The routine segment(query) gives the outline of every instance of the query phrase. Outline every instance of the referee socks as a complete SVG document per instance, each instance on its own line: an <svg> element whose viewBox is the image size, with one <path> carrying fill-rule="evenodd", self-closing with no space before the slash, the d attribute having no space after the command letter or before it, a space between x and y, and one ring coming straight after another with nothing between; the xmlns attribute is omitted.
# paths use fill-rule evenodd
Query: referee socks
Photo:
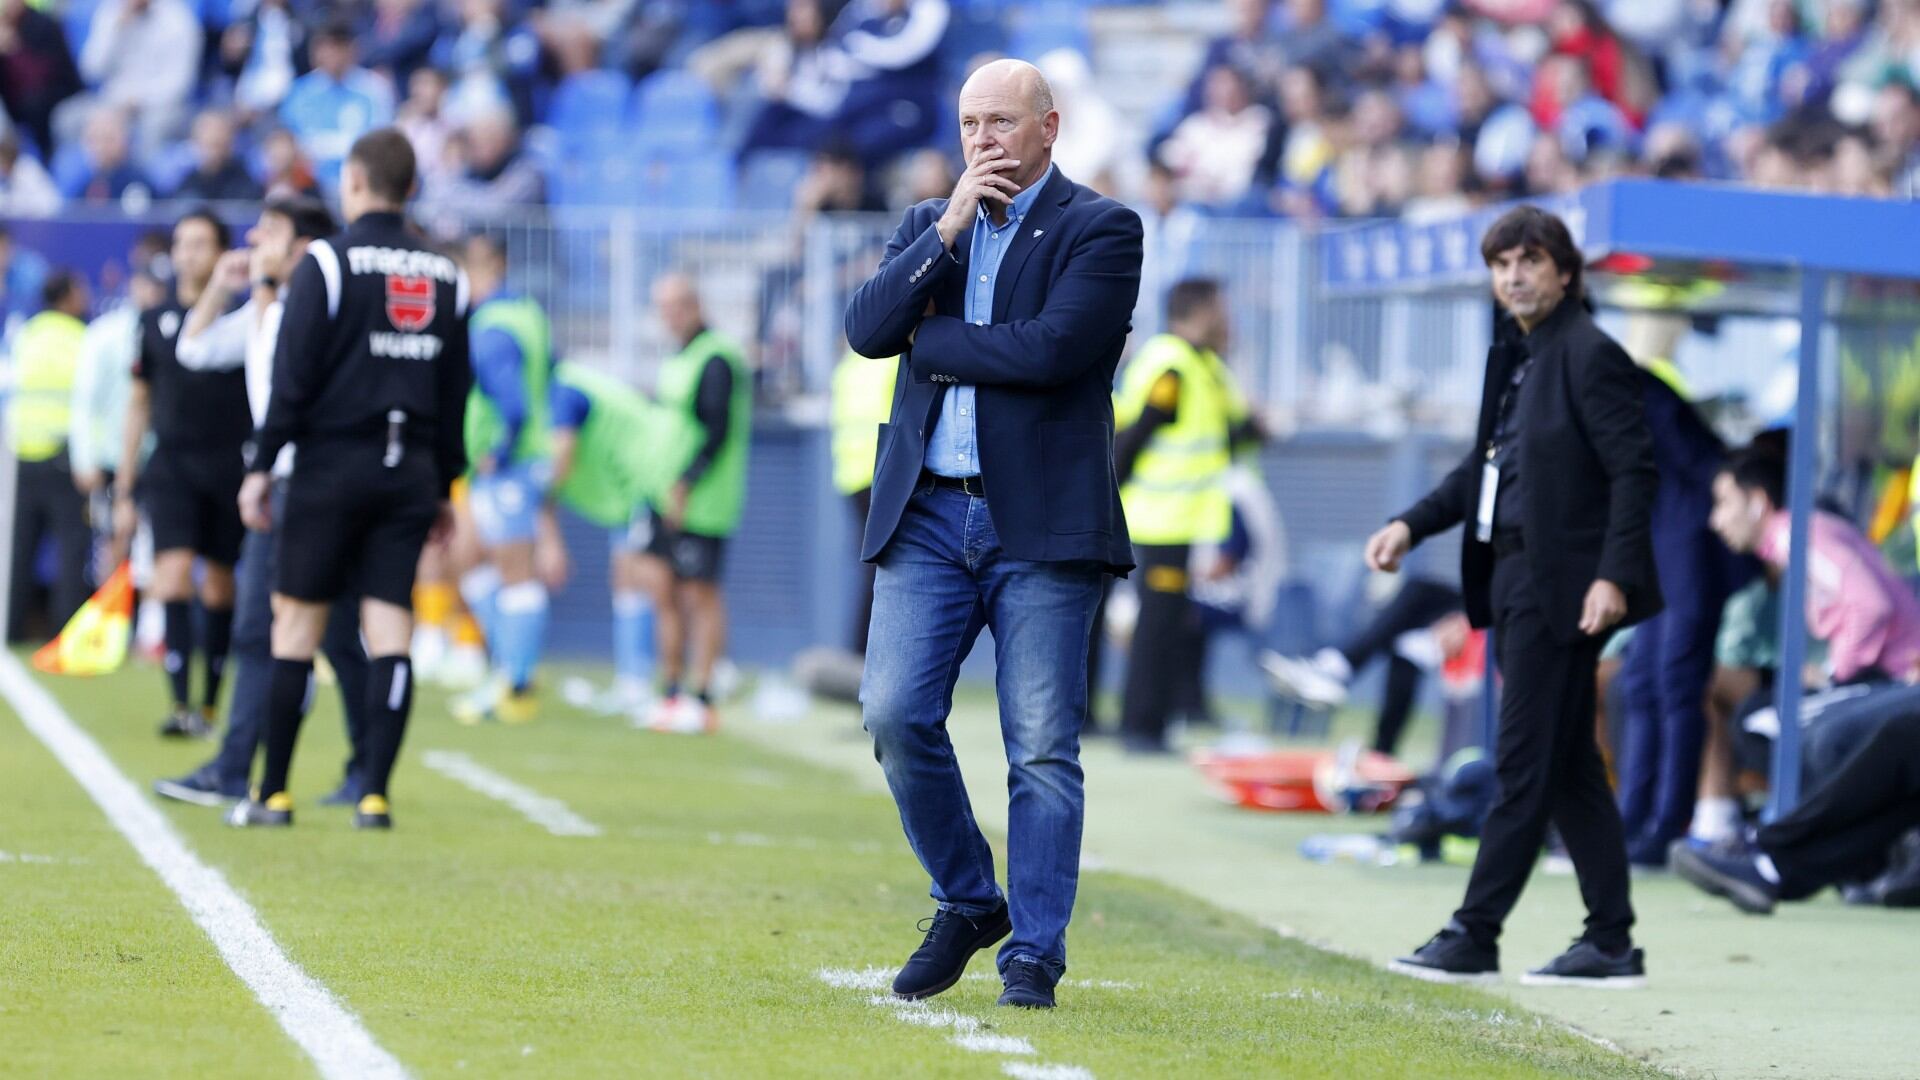
<svg viewBox="0 0 1920 1080"><path fill-rule="evenodd" d="M288 774L297 735L311 698L313 661L275 658L272 663L265 736L265 763L258 795L262 799L287 792Z"/></svg>
<svg viewBox="0 0 1920 1080"><path fill-rule="evenodd" d="M204 609L205 629L204 656L206 673L203 697L203 708L210 716L216 709L223 681L224 667L230 651L234 611L230 608L225 610Z"/></svg>
<svg viewBox="0 0 1920 1080"><path fill-rule="evenodd" d="M367 763L363 776L365 794L385 797L409 715L413 693L412 667L409 657L405 654L372 658L367 689Z"/></svg>
<svg viewBox="0 0 1920 1080"><path fill-rule="evenodd" d="M173 705L177 709L185 709L191 706L191 661L194 645L193 603L189 600L164 602L164 635L165 651L163 665L170 684Z"/></svg>

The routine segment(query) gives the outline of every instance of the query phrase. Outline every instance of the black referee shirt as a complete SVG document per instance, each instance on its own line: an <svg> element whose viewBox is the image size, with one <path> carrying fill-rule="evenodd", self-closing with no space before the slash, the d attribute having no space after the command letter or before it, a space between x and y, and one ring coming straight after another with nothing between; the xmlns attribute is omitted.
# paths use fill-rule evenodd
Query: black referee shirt
<svg viewBox="0 0 1920 1080"><path fill-rule="evenodd" d="M156 437L156 452L221 453L239 454L252 429L243 370L195 371L182 366L177 359L178 338L188 310L172 295L165 303L140 315L140 342L132 374L148 384L151 429Z"/></svg>
<svg viewBox="0 0 1920 1080"><path fill-rule="evenodd" d="M298 440L302 459L335 443L386 445L391 412L403 413L406 445L433 453L442 495L466 468L463 440L464 407L472 380L467 326L469 300L467 279L451 259L415 238L398 213L366 213L335 238L312 242L287 286L266 419L254 438L248 467L266 472L283 446Z"/></svg>

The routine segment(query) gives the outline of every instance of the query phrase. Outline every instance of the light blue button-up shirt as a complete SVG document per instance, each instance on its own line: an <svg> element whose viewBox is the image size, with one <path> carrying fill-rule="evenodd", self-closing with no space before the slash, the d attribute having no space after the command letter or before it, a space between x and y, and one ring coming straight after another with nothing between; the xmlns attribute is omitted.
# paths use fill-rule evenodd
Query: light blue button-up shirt
<svg viewBox="0 0 1920 1080"><path fill-rule="evenodd" d="M992 319L998 269L1034 202L1053 174L1052 165L1041 178L1015 196L1005 224L995 228L983 203L977 210L977 221L972 233L965 297L964 319L976 325L987 325ZM945 394L939 415L929 439L925 463L928 470L946 477L972 477L980 473L977 440L976 394L973 385L953 385Z"/></svg>

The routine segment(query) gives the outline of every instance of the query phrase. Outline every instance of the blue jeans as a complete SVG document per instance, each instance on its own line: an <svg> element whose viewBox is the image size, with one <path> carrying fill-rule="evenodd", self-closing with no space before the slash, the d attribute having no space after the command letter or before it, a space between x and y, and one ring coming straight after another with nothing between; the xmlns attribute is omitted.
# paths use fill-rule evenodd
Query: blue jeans
<svg viewBox="0 0 1920 1080"><path fill-rule="evenodd" d="M276 565L276 533L247 532L236 569L235 617L231 650L234 677L227 729L211 766L224 792L244 795L264 729L272 667L271 647L271 597ZM362 755L369 663L359 637L359 598L344 597L333 605L321 647L336 674L352 755L345 768L348 782L356 778ZM274 506L284 506L285 482L275 484Z"/></svg>
<svg viewBox="0 0 1920 1080"><path fill-rule="evenodd" d="M1003 554L985 499L926 484L913 496L878 566L861 702L866 730L898 807L909 844L932 879L932 896L941 908L972 916L994 910L1002 901L991 850L975 821L946 726L958 672L983 626L993 630L1001 727L1009 765L1008 879L1006 895L1014 931L999 953L1000 970L1017 958L1039 962L1057 979L1065 970L1065 935L1077 888L1085 800L1078 739L1087 714L1086 656L1104 570L1095 564L1022 561Z"/></svg>

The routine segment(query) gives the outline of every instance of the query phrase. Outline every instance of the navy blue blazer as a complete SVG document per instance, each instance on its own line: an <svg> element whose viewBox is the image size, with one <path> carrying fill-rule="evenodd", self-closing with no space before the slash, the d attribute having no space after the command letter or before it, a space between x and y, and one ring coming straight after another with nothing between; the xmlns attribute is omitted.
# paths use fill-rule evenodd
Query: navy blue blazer
<svg viewBox="0 0 1920 1080"><path fill-rule="evenodd" d="M884 551L921 476L926 447L949 385L975 385L979 460L989 511L1003 549L1014 558L1039 561L1093 561L1122 576L1134 565L1112 460L1113 422L1111 390L1138 292L1143 256L1143 227L1135 211L1071 181L1055 168L997 270L992 322L975 326L964 319L972 230L958 236L950 254L934 228L948 200L932 199L911 207L888 245L878 271L855 291L845 313L849 347L868 358L901 356L890 422L879 427L875 480L861 558L875 562Z"/></svg>

